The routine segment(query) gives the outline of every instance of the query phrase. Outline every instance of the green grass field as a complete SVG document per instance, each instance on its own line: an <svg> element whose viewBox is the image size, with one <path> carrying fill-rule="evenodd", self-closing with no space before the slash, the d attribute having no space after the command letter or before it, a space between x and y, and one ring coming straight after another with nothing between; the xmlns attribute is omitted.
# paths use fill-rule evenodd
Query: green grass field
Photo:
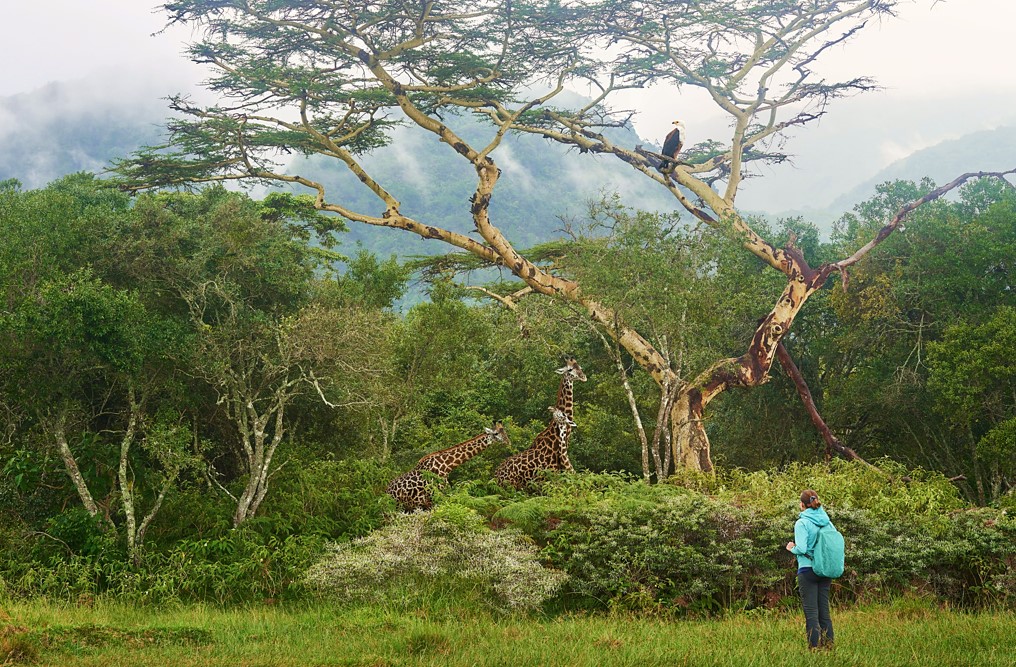
<svg viewBox="0 0 1016 667"><path fill-rule="evenodd" d="M879 607L833 610L838 645L832 652L810 653L804 648L803 621L791 613L741 614L721 619L672 621L612 616L565 616L553 618L492 618L489 614L458 611L398 613L374 608L342 609L326 606L289 610L273 607L224 610L190 606L155 611L99 602L92 608L37 603L7 603L0 611L0 664L137 666L218 665L235 667L260 665L439 666L582 666L727 665L739 667L781 665L869 665L1016 666L1016 614L1005 612L970 614L940 610L922 603L898 603Z"/></svg>

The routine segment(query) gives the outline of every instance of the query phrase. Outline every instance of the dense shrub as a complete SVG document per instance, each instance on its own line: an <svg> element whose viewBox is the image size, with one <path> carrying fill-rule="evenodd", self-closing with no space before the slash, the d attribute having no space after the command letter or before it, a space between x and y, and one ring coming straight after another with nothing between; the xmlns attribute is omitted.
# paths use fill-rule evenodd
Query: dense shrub
<svg viewBox="0 0 1016 667"><path fill-rule="evenodd" d="M0 594L15 596L43 595L75 602L103 594L141 602L198 601L228 604L304 598L314 592L348 601L381 600L402 605L487 605L499 609L532 609L547 601L564 608L633 610L641 613L694 614L795 604L794 558L783 549L792 534L800 489L815 488L847 540L847 571L835 584L837 602L881 600L903 594L926 595L956 606L1016 606L1016 517L1010 508L969 508L949 482L938 475L882 465L887 474L854 464L792 466L782 472L725 471L714 475L684 474L657 486L620 474L547 474L538 494L509 491L489 481L464 482L438 494L433 512L393 516L391 500L382 493L387 471L375 464L319 462L293 471L274 488L285 492L275 509L233 530L213 499L201 504L196 496L179 495L138 566L128 562L115 534L80 510L57 515L38 532L15 526L0 529Z"/></svg>
<svg viewBox="0 0 1016 667"><path fill-rule="evenodd" d="M265 511L233 530L230 504L203 486L193 484L171 495L154 525L139 564L129 563L121 535L79 507L54 515L38 532L17 526L0 531L0 571L12 595L27 596L39 595L73 601L105 595L141 602L202 601L224 604L295 598L304 595L303 576L309 566L320 557L326 539L345 539L366 534L383 523L385 514L393 509L392 500L382 493L391 471L372 462L319 460L300 465L295 459L273 487Z"/></svg>
<svg viewBox="0 0 1016 667"><path fill-rule="evenodd" d="M543 557L569 575L564 602L570 606L600 606L646 611L712 611L734 604L752 606L764 603L766 594L784 580L786 568L777 563L784 533L774 528L773 522L751 510L736 507L693 490L671 486L650 486L613 475L563 476L549 483L546 497L526 499L503 507L492 516L494 523L521 526L543 546Z"/></svg>
<svg viewBox="0 0 1016 667"><path fill-rule="evenodd" d="M348 539L363 536L382 525L386 514L395 509L394 502L383 491L396 472L369 459L327 460L315 460L308 455L306 461L294 460L293 470L283 471L271 492L271 503L262 519L257 519L261 524L260 532L283 538L290 535L319 536L332 539Z"/></svg>
<svg viewBox="0 0 1016 667"><path fill-rule="evenodd" d="M382 491L395 474L390 468L369 460L344 460L316 459L304 452L296 452L273 480L266 500L259 513L246 522L246 528L265 536L280 539L295 535L343 539L361 536L382 525L386 513L394 510L394 504ZM205 484L189 486L169 497L158 519L149 534L152 543L169 547L183 541L198 541L218 537L232 529L233 506L222 493L211 493Z"/></svg>
<svg viewBox="0 0 1016 667"><path fill-rule="evenodd" d="M559 572L542 567L537 558L537 549L518 531L492 531L484 526L481 517L471 510L454 504L446 504L432 512L397 516L388 526L352 543L333 545L329 553L308 572L306 582L323 593L345 601L383 601L396 604L403 603L435 602L437 597L449 597L506 611L535 609L555 593L565 577Z"/></svg>
<svg viewBox="0 0 1016 667"><path fill-rule="evenodd" d="M250 530L236 530L217 538L181 541L166 552L147 551L137 566L121 555L92 556L77 554L45 560L5 560L2 564L9 594L21 596L41 596L70 601L90 600L103 595L141 603L163 603L171 601L201 601L225 604L294 598L303 594L302 577L308 566L320 555L323 545L320 538L293 536L282 540L262 536Z"/></svg>
<svg viewBox="0 0 1016 667"><path fill-rule="evenodd" d="M713 476L683 475L672 484L650 486L618 475L566 475L548 479L541 496L512 499L495 507L485 500L492 525L519 528L536 539L549 563L570 575L561 599L569 605L678 613L777 605L795 592L795 559L784 550L798 512L797 498L802 488L816 488L848 543L847 572L836 584L839 601L890 597L905 592L929 593L956 605L1013 605L1016 601L1016 522L1010 514L996 509L968 509L945 478L918 471L907 475L889 466L891 476L857 465L837 463L830 466L794 466L782 473L727 472ZM473 502L453 493L444 502Z"/></svg>

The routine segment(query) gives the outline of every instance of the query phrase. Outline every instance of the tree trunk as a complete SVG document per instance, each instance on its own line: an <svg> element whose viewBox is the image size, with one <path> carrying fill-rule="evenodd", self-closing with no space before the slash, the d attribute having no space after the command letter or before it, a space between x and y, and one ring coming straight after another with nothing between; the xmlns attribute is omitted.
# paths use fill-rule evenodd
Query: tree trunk
<svg viewBox="0 0 1016 667"><path fill-rule="evenodd" d="M672 409L671 420L673 459L675 468L680 467L687 469L709 472L713 470L710 451L710 444L704 428L703 417L704 407L701 400L701 392L696 389L684 389L678 395Z"/></svg>
<svg viewBox="0 0 1016 667"><path fill-rule="evenodd" d="M99 510L90 492L67 442L66 431L67 407L62 407L50 427L57 443L61 458L64 463L65 469L73 484L86 511L94 517L98 514Z"/></svg>
<svg viewBox="0 0 1016 667"><path fill-rule="evenodd" d="M137 542L137 527L133 489L133 482L128 476L129 453L134 440L139 410L133 386L128 385L128 423L121 442L118 472L122 506L125 514L126 534L128 555L136 565L139 561L139 546Z"/></svg>
<svg viewBox="0 0 1016 667"><path fill-rule="evenodd" d="M668 376L664 380L660 387L660 398L652 444L652 452L656 469L658 483L666 480L670 473L671 449L672 438L671 433L672 415L676 393L677 383ZM663 449L664 455L661 459L661 439L664 444Z"/></svg>
<svg viewBox="0 0 1016 667"><path fill-rule="evenodd" d="M248 478L244 489L238 500L233 519L233 527L237 527L256 513L268 490L273 456L285 433L284 413L292 382L284 378L281 382L282 386L277 390L273 403L266 407L264 414L258 414L254 406L253 400L248 400L235 413L238 429L249 442L245 442L244 450L247 456ZM272 420L274 423L269 441L268 425Z"/></svg>

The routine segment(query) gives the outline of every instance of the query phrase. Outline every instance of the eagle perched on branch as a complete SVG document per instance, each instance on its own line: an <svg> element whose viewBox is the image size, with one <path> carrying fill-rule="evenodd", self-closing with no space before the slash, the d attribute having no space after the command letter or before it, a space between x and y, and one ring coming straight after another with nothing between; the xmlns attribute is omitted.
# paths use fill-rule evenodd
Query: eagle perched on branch
<svg viewBox="0 0 1016 667"><path fill-rule="evenodd" d="M678 155L684 143L685 127L681 120L676 120L672 123L675 127L666 135L661 153L670 159L662 161L658 169L661 172L665 173L670 171L676 166Z"/></svg>

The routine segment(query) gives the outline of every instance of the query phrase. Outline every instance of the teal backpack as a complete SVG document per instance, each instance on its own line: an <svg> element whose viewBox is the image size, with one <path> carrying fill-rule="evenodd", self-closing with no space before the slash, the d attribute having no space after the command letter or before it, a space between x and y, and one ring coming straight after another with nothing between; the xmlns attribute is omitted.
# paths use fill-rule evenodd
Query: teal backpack
<svg viewBox="0 0 1016 667"><path fill-rule="evenodd" d="M845 542L843 537L831 522L819 529L813 549L807 556L811 559L814 574L821 577L834 578L840 577L844 573L845 551Z"/></svg>

